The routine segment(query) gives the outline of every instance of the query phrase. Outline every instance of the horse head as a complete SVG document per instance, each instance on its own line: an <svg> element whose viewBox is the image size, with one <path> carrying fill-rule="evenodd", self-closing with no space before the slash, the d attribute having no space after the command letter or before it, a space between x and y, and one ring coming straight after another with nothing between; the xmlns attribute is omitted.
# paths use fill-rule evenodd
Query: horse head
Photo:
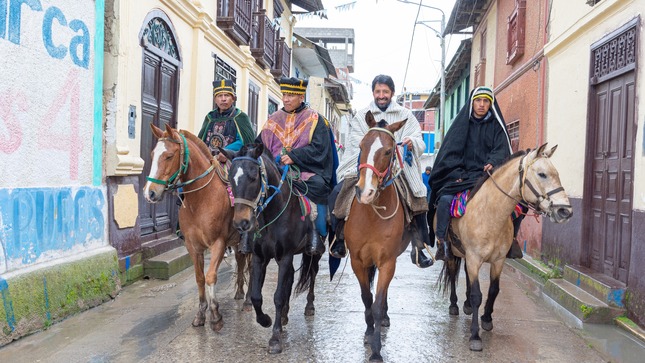
<svg viewBox="0 0 645 363"><path fill-rule="evenodd" d="M392 167L395 162L400 160L397 156L397 144L393 133L397 131L407 122L407 119L390 124L383 120L376 122L372 113L368 111L365 117L365 120L369 129L361 141L359 146L360 150L358 172L359 170L359 180L356 186L356 196L359 203L368 204L372 202L377 196L379 190L384 188L395 177L392 172Z"/></svg>
<svg viewBox="0 0 645 363"><path fill-rule="evenodd" d="M166 124L166 131L162 130L151 123L152 134L159 140L151 153L151 164L150 173L144 188L144 195L147 201L151 203L155 203L161 200L165 191L171 188L186 171L188 164L187 140L177 130Z"/></svg>
<svg viewBox="0 0 645 363"><path fill-rule="evenodd" d="M552 222L561 223L568 221L572 217L573 210L566 193L562 187L558 172L550 159L557 147L557 145L548 150L546 148L546 143L527 154L520 162L520 194L523 200L540 212L546 214Z"/></svg>
<svg viewBox="0 0 645 363"><path fill-rule="evenodd" d="M235 227L240 233L250 231L255 227L256 221L256 212L266 192L266 172L262 155L264 151L264 144L250 144L244 146L237 152L227 150L220 148L220 152L232 162L229 171L229 181L234 200L234 212L233 223Z"/></svg>

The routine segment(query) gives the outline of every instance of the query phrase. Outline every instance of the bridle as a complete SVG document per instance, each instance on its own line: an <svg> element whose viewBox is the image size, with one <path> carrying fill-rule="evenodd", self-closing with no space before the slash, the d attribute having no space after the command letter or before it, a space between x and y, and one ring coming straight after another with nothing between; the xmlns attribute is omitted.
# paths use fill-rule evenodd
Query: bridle
<svg viewBox="0 0 645 363"><path fill-rule="evenodd" d="M548 210L551 210L555 207L571 208L571 205L559 204L554 204L550 197L555 194L562 192L564 192L564 188L561 186L543 194L539 193L529 180L525 179L528 173L528 170L537 159L535 158L524 166L525 160L528 155L523 156L521 160L518 168L520 184L520 194L521 200L525 202L528 207L538 213L545 215L549 212L542 210L541 205L543 201L548 201ZM526 202L523 191L525 186L529 188L529 189L537 199L537 203L533 204Z"/></svg>
<svg viewBox="0 0 645 363"><path fill-rule="evenodd" d="M361 170L367 168L373 171L377 177L378 183L378 189L382 190L391 185L400 174L403 168L403 161L396 143L393 147L394 151L387 168L381 172L373 165L366 163L360 163L360 153L358 159L359 162L358 167L359 174ZM373 131L385 133L395 140L394 134L390 131L384 128L377 127L373 127L368 130L368 132ZM393 175L392 172L393 166L397 160L398 162L398 169Z"/></svg>
<svg viewBox="0 0 645 363"><path fill-rule="evenodd" d="M553 204L553 202L550 198L551 196L560 192L564 192L564 188L561 186L541 195L527 178L528 170L537 159L536 157L532 162L525 164L528 153L521 158L518 168L520 187L519 185L520 200L518 200L507 193L497 184L490 171L486 171L498 190L508 197L514 200L519 204L527 208L540 215L547 215L549 211L554 207L572 208L570 205L560 204ZM537 199L537 203L531 203L527 201L524 196L524 186L528 187L529 189ZM548 201L548 210L543 210L541 206L543 201Z"/></svg>
<svg viewBox="0 0 645 363"><path fill-rule="evenodd" d="M164 190L176 190L192 183L208 175L215 168L215 164L213 160L211 160L211 166L199 176L185 182L180 182L181 176L185 175L189 165L190 157L190 153L186 139L184 135L178 132L178 134L182 140L177 140L170 137L159 138L158 142L166 141L178 144L180 149L180 164L178 170L167 180L156 179L149 176L145 178L150 182L166 186Z"/></svg>
<svg viewBox="0 0 645 363"><path fill-rule="evenodd" d="M253 200L237 197L234 198L234 206L239 204L247 206L255 211L256 216L260 214L274 197L281 192L281 188L287 175L288 165L284 165L282 175L280 181L277 186L269 185L267 177L266 166L261 156L257 159L247 156L234 157L232 161L233 162L249 161L259 166L260 173L261 185L260 190L257 195ZM273 193L267 197L268 191L273 189Z"/></svg>

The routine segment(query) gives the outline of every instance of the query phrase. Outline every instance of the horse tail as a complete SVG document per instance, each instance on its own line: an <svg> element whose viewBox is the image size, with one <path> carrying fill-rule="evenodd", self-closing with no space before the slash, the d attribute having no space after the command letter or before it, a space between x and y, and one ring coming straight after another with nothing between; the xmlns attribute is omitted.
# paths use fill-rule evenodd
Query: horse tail
<svg viewBox="0 0 645 363"><path fill-rule="evenodd" d="M322 256L311 256L307 254L303 253L302 256L302 260L300 268L300 273L299 280L294 291L295 295L297 295L309 290L309 289L315 278L319 270L319 261Z"/></svg>
<svg viewBox="0 0 645 363"><path fill-rule="evenodd" d="M453 281L456 289L458 282L458 276L460 269L462 259L458 257L454 256L453 257L444 262L444 264L438 278L439 290L443 293L444 297Z"/></svg>
<svg viewBox="0 0 645 363"><path fill-rule="evenodd" d="M374 280L377 270L376 265L372 265L369 269L368 275L369 279L370 288L372 291L373 287Z"/></svg>

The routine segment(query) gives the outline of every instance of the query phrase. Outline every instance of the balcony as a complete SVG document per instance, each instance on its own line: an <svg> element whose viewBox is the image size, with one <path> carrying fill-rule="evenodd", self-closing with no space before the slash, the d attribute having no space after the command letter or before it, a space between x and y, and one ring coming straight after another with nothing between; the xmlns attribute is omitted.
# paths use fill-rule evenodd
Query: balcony
<svg viewBox="0 0 645 363"><path fill-rule="evenodd" d="M238 45L251 45L253 20L252 13L252 0L218 0L218 10L216 24L220 28Z"/></svg>
<svg viewBox="0 0 645 363"><path fill-rule="evenodd" d="M276 53L276 41L278 29L275 29L270 19L265 14L267 10L263 10L253 13L254 18L253 27L253 40L251 48L251 52L257 63L263 67L268 69L272 69L275 63Z"/></svg>
<svg viewBox="0 0 645 363"><path fill-rule="evenodd" d="M289 77L290 73L291 50L286 44L284 38L280 38L276 41L275 54L275 63L271 70L271 74L277 79L284 77Z"/></svg>

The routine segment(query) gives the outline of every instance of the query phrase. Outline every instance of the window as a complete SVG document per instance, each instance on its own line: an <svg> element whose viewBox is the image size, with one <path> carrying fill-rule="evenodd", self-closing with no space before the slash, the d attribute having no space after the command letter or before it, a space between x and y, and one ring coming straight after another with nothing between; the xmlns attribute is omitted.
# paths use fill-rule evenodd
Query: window
<svg viewBox="0 0 645 363"><path fill-rule="evenodd" d="M259 100L260 88L252 82L249 82L249 91L248 97L249 95L248 108L248 115L254 130L257 134L258 122L258 116Z"/></svg>
<svg viewBox="0 0 645 363"><path fill-rule="evenodd" d="M524 54L525 40L525 22L526 4L525 0L515 0L515 7L512 13L508 18L507 29L507 53L506 64L512 64L520 58Z"/></svg>
<svg viewBox="0 0 645 363"><path fill-rule="evenodd" d="M511 145L513 152L517 152L519 149L519 120L517 120L508 124L507 123L508 134L509 132L509 137L511 141Z"/></svg>
<svg viewBox="0 0 645 363"><path fill-rule="evenodd" d="M214 72L215 78L214 76L214 81L221 79L227 79L233 81L234 84L237 85L236 78L236 70L215 54L212 54L215 61L214 68L215 66ZM213 96L213 109L217 108L215 101Z"/></svg>
<svg viewBox="0 0 645 363"><path fill-rule="evenodd" d="M269 98L268 101L268 116L272 114L278 110L278 102L274 101L273 99Z"/></svg>
<svg viewBox="0 0 645 363"><path fill-rule="evenodd" d="M281 0L274 0L273 2L274 18L279 18L281 17L284 10L284 9L280 1Z"/></svg>
<svg viewBox="0 0 645 363"><path fill-rule="evenodd" d="M425 122L425 110L415 110L414 109L413 114L418 121L418 122L423 123Z"/></svg>

